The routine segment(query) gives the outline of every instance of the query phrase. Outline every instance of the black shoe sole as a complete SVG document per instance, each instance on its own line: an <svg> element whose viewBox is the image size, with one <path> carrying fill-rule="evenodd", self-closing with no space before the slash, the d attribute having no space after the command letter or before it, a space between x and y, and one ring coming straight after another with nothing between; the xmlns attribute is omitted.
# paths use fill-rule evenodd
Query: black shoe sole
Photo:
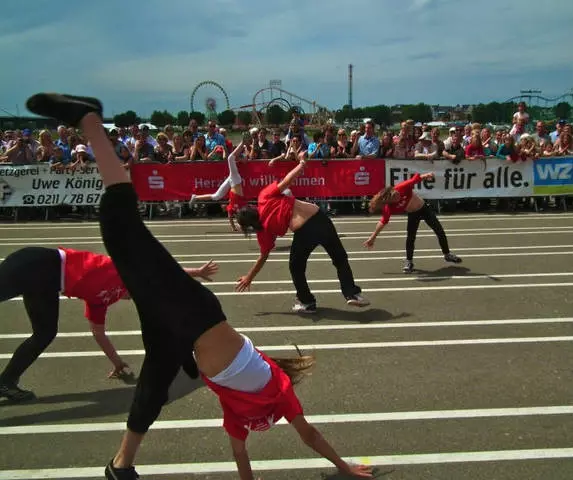
<svg viewBox="0 0 573 480"><path fill-rule="evenodd" d="M89 113L95 113L102 117L103 113L103 106L99 100L95 98L52 93L39 93L29 98L26 103L26 107L33 113L43 116L57 119L73 126L78 126L83 117Z"/></svg>

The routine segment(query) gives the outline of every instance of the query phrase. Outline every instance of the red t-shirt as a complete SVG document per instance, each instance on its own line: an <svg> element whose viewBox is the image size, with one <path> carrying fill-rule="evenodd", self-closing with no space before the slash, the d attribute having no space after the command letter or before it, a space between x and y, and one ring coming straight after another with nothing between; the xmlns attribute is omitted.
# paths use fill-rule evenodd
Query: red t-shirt
<svg viewBox="0 0 573 480"><path fill-rule="evenodd" d="M263 353L259 352L263 358L271 367L271 379L261 391L252 393L239 391L220 386L212 382L202 374L202 377L209 389L218 395L223 411L223 427L230 436L243 440L247 438L249 431L264 431L269 429L283 417L290 423L297 416L303 414L303 409L294 391L290 379L278 365Z"/></svg>
<svg viewBox="0 0 573 480"><path fill-rule="evenodd" d="M468 144L465 148L465 155L466 157L485 156L484 150L482 146L478 147L475 146L471 144Z"/></svg>
<svg viewBox="0 0 573 480"><path fill-rule="evenodd" d="M94 324L104 324L108 306L123 298L127 291L110 257L103 255L85 251L80 251L64 248L59 248L62 259L62 291L64 295L81 299L85 301L85 317Z"/></svg>
<svg viewBox="0 0 573 480"><path fill-rule="evenodd" d="M229 215L237 212L243 207L247 205L247 200L244 196L236 194L231 190L229 193L229 202L227 206L227 211Z"/></svg>
<svg viewBox="0 0 573 480"><path fill-rule="evenodd" d="M414 186L422 181L421 177L417 172L413 177L408 180L402 182L395 186L393 189L400 193L400 198L398 202L384 205L380 222L384 225L388 223L392 214L397 213L403 213L410 200L411 200Z"/></svg>
<svg viewBox="0 0 573 480"><path fill-rule="evenodd" d="M285 235L288 230L289 224L292 217L295 198L290 195L284 195L278 188L278 182L274 182L262 190L258 196L258 211L260 220L263 227L262 231L257 232L257 238L260 248L261 254L268 254L275 246L276 237Z"/></svg>

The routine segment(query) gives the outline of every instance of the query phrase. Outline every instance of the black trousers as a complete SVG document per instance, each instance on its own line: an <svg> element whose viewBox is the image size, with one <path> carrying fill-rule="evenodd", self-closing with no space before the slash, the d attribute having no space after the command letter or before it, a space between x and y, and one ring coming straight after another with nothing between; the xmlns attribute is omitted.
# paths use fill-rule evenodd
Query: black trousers
<svg viewBox="0 0 573 480"><path fill-rule="evenodd" d="M416 236L419 226L421 220L424 220L428 226L432 229L437 236L441 248L444 255L448 254L450 252L446 235L440 222L432 209L425 203L424 206L418 211L408 213L407 228L406 251L406 256L407 260L412 261L414 252Z"/></svg>
<svg viewBox="0 0 573 480"><path fill-rule="evenodd" d="M167 399L169 387L181 367L194 379L199 375L193 357L193 344L207 330L226 319L217 297L199 282L189 276L145 226L138 211L136 194L131 183L122 183L109 186L102 197L100 208L100 228L105 246L134 302L139 315L144 346L146 352L127 423L129 429L138 433L145 433L158 416Z"/></svg>
<svg viewBox="0 0 573 480"><path fill-rule="evenodd" d="M306 304L315 303L315 298L311 292L306 279L306 269L308 258L317 246L322 246L330 257L337 271L342 293L346 299L361 292L360 288L355 284L352 271L348 261L348 256L343 246L336 230L332 222L325 213L319 211L300 228L294 232L289 261L289 268L299 301Z"/></svg>
<svg viewBox="0 0 573 480"><path fill-rule="evenodd" d="M27 369L51 343L56 336L58 328L59 306L59 296L61 277L61 258L57 250L38 247L26 247L10 254L0 265L0 303L21 295L32 326L32 335L28 338L17 348L8 364L0 375L0 382L11 384L18 384L20 377Z"/></svg>

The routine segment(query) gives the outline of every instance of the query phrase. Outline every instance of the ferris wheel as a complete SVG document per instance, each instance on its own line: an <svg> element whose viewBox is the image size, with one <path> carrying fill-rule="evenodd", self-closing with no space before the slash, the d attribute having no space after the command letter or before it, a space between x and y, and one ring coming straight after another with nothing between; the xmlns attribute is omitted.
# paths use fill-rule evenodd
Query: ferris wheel
<svg viewBox="0 0 573 480"><path fill-rule="evenodd" d="M204 113L207 121L217 121L217 115L221 112L230 109L229 97L221 85L213 81L202 81L194 88L191 94L190 104L191 112L198 111Z"/></svg>

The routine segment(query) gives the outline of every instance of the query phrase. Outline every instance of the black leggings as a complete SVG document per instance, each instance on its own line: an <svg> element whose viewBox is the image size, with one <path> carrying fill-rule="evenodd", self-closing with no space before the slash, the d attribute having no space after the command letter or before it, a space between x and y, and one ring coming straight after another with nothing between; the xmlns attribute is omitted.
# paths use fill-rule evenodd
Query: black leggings
<svg viewBox="0 0 573 480"><path fill-rule="evenodd" d="M360 288L355 284L352 271L348 261L348 256L341 242L337 232L331 220L322 211L318 211L315 215L308 220L302 227L294 232L290 253L289 266L292 279L297 292L297 298L302 303L308 304L315 303L315 298L309 288L306 277L306 269L308 258L317 246L321 245L329 255L337 271L342 293L347 299L361 292Z"/></svg>
<svg viewBox="0 0 573 480"><path fill-rule="evenodd" d="M432 209L426 204L422 208L417 211L408 213L406 248L406 256L407 260L412 261L413 257L416 237L419 226L421 220L424 220L428 226L432 229L437 236L441 248L444 255L448 254L450 252L446 235L440 222Z"/></svg>
<svg viewBox="0 0 573 480"><path fill-rule="evenodd" d="M51 343L56 336L58 327L60 281L61 283L61 258L58 250L39 247L27 247L10 254L0 265L0 303L21 295L32 326L33 334L17 348L8 364L0 375L1 383L18 384L20 377L25 371Z"/></svg>
<svg viewBox="0 0 573 480"><path fill-rule="evenodd" d="M100 226L104 244L134 302L139 315L144 346L146 352L127 423L129 429L138 433L145 433L158 416L167 399L169 386L182 366L193 379L199 375L193 357L193 344L207 330L226 319L217 297L199 282L189 276L145 226L139 214L136 194L131 183L120 183L108 187L102 198L100 208Z"/></svg>

